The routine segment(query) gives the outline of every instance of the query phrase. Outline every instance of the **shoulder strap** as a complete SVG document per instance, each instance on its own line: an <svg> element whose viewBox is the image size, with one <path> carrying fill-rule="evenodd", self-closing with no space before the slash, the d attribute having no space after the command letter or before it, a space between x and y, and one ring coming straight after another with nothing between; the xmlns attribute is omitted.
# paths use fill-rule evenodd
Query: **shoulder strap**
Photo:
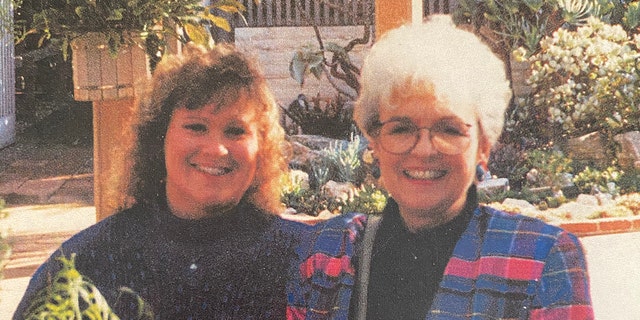
<svg viewBox="0 0 640 320"><path fill-rule="evenodd" d="M354 308L354 312L351 318L355 320L366 320L368 287L370 271L371 259L376 232L382 219L382 215L369 215L365 229L363 240L358 247L356 253L358 257L359 264L356 276L355 289L356 298Z"/></svg>

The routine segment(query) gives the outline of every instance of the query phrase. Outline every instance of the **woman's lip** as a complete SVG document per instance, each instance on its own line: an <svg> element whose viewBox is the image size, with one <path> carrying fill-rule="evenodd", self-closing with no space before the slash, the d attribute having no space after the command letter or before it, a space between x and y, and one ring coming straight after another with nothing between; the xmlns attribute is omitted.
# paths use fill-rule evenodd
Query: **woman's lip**
<svg viewBox="0 0 640 320"><path fill-rule="evenodd" d="M196 169L196 170L215 176L221 176L227 174L233 170L229 167L206 166L202 165L194 164L190 165Z"/></svg>

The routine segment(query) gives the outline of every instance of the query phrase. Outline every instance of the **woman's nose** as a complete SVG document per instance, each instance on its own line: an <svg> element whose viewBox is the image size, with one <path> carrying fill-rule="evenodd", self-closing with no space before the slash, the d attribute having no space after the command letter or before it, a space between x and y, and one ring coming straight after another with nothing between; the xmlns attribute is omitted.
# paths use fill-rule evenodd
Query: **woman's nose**
<svg viewBox="0 0 640 320"><path fill-rule="evenodd" d="M414 148L412 149L411 153L415 155L425 156L434 154L438 152L431 140L429 129L425 128L421 128L418 134L417 140Z"/></svg>
<svg viewBox="0 0 640 320"><path fill-rule="evenodd" d="M203 146L202 147L203 151L213 156L223 156L228 154L229 150L227 145L223 139L215 138L211 138L213 139L207 139L207 141L203 142Z"/></svg>

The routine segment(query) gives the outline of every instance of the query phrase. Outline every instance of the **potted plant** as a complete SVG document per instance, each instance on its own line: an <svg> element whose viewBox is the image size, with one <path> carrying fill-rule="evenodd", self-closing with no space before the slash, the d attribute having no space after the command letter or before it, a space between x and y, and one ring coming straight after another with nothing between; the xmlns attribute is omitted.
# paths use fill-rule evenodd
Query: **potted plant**
<svg viewBox="0 0 640 320"><path fill-rule="evenodd" d="M230 25L226 19L212 13L215 9L231 13L241 13L246 9L238 0L215 0L209 5L203 5L201 0L176 0L170 1L148 0L69 0L47 2L33 15L32 26L32 32L41 32L43 40L51 38L61 38L63 42L62 49L66 51L72 39L91 33L99 33L106 37L111 53L115 54L120 45L134 41L140 38L156 37L163 41L173 37L183 42L192 41L204 44L208 41L208 27L215 25L226 30L230 30Z"/></svg>
<svg viewBox="0 0 640 320"><path fill-rule="evenodd" d="M40 43L50 40L58 41L65 59L69 56L69 49L72 49L74 69L74 94L77 100L85 100L89 101L115 99L135 95L134 85L130 81L147 78L146 56L152 70L157 61L171 45L171 41L176 40L180 43L193 42L207 46L211 40L208 29L214 26L230 31L229 22L224 18L213 14L214 10L232 13L241 13L246 9L238 0L213 0L210 5L203 5L201 0L177 0L171 1L149 0L68 0L47 2L35 9L27 34L40 34Z"/></svg>

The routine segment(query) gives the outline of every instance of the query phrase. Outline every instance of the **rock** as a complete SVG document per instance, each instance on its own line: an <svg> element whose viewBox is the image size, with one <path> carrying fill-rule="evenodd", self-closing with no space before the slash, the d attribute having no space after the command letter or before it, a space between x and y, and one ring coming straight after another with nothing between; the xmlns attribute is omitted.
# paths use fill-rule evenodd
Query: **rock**
<svg viewBox="0 0 640 320"><path fill-rule="evenodd" d="M621 149L617 154L617 156L620 166L628 168L640 168L640 131L632 131L621 134L615 135L614 140L620 145Z"/></svg>
<svg viewBox="0 0 640 320"><path fill-rule="evenodd" d="M527 210L525 209L531 210L535 210L536 208L534 205L525 200L510 198L505 198L507 199L503 200L502 204L509 207L516 207L524 209L522 211Z"/></svg>
<svg viewBox="0 0 640 320"><path fill-rule="evenodd" d="M583 220L590 219L596 211L597 211L603 208L597 204L581 202L576 201L574 202L570 202L563 204L559 207L552 211L557 213L556 215L573 220Z"/></svg>
<svg viewBox="0 0 640 320"><path fill-rule="evenodd" d="M290 168L302 170L310 173L312 166L312 164L322 158L323 156L322 152L317 150L313 150L306 146L298 142L290 142L290 151L289 156L287 160Z"/></svg>
<svg viewBox="0 0 640 320"><path fill-rule="evenodd" d="M493 178L487 179L479 182L477 186L478 190L486 193L487 194L495 194L508 191L509 189L509 180L506 178Z"/></svg>
<svg viewBox="0 0 640 320"><path fill-rule="evenodd" d="M561 148L565 155L573 160L583 160L592 161L597 164L606 165L606 156L604 142L601 136L598 132L593 132L583 136L569 139Z"/></svg>
<svg viewBox="0 0 640 320"><path fill-rule="evenodd" d="M309 174L301 170L295 170L295 169L289 171L289 175L292 182L295 183L299 184L302 189L309 189Z"/></svg>
<svg viewBox="0 0 640 320"><path fill-rule="evenodd" d="M348 182L337 182L330 180L323 187L323 191L331 197L334 198L340 198L346 201L354 196L356 188L352 183Z"/></svg>
<svg viewBox="0 0 640 320"><path fill-rule="evenodd" d="M593 206L597 206L599 205L599 201L597 197L593 195L581 194L576 198L576 203L583 205Z"/></svg>

